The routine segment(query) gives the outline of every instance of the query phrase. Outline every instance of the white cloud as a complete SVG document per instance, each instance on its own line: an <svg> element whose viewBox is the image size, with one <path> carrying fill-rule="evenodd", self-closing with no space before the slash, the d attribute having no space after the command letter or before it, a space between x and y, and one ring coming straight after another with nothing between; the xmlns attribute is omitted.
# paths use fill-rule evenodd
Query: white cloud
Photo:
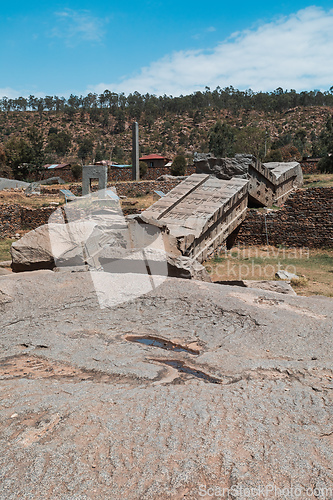
<svg viewBox="0 0 333 500"><path fill-rule="evenodd" d="M20 97L22 94L14 89L9 87L5 87L7 88L0 88L0 98L6 97L10 99L14 99Z"/></svg>
<svg viewBox="0 0 333 500"><path fill-rule="evenodd" d="M82 41L101 42L105 33L104 26L108 20L92 16L90 12L86 10L81 10L77 11L70 9L64 9L63 11L55 13L56 19L56 25L48 34L49 36L63 39L68 46L75 46Z"/></svg>
<svg viewBox="0 0 333 500"><path fill-rule="evenodd" d="M126 93L133 92L175 95L185 94L204 89L206 85L211 88L231 86L240 89L251 88L256 91L271 91L278 87L300 90L311 89L329 89L333 84L333 68L332 64L333 44L333 10L326 11L318 7L309 7L294 14L263 25L258 28L235 33L211 50L181 51L166 56L141 69L140 73L117 83L101 83L95 86L90 86L87 91L103 92L107 88L113 91Z"/></svg>
<svg viewBox="0 0 333 500"><path fill-rule="evenodd" d="M4 88L0 88L0 98L6 97L9 99L15 99L19 97L23 97L27 98L31 95L35 95L34 96L39 98L42 97L46 97L44 96L48 94L47 93L39 91L30 91L26 89L17 90L10 87L6 87ZM69 97L70 93L67 93L69 94L65 97Z"/></svg>

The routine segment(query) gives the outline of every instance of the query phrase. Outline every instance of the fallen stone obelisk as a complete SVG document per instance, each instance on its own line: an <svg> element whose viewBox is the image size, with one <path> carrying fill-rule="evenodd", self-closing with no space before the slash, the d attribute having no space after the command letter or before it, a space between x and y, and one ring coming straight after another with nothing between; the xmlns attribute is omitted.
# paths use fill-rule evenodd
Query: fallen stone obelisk
<svg viewBox="0 0 333 500"><path fill-rule="evenodd" d="M137 217L138 221L164 225L175 248L183 255L188 256L202 262L218 247L223 243L226 239L240 224L244 220L247 208L248 194L248 180L235 178L228 180L222 180L206 174L193 174L174 188L165 196L159 200Z"/></svg>
<svg viewBox="0 0 333 500"><path fill-rule="evenodd" d="M298 162L276 162L262 163L252 155L240 154L236 154L234 158L219 158L212 155L213 154L196 153L194 157L194 163L196 167L196 172L210 174L222 179L228 180L234 178L243 178L249 180L248 190L249 196L249 201L260 206L281 206L293 190L303 185L303 178L301 166Z"/></svg>

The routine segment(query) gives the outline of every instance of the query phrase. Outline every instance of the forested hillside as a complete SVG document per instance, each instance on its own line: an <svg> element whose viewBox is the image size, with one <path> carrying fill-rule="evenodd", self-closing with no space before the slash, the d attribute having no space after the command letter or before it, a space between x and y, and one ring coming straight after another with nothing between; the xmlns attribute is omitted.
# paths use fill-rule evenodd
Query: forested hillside
<svg viewBox="0 0 333 500"><path fill-rule="evenodd" d="M303 156L324 157L333 150L332 142L333 87L327 92L313 91L307 92L285 91L280 88L271 93L240 91L231 87L223 89L218 88L212 91L208 88L203 92L178 97L131 94L127 96L106 91L102 94L89 94L85 97L72 95L67 99L55 96L10 99L4 98L0 100L0 163L2 175L24 176L27 170L38 170L45 163L57 163L61 162L84 163L106 159L121 163L130 163L131 145L131 123L138 120L140 128L140 154L159 153L171 158L180 153L191 163L194 151L204 152L213 151L217 154L230 155L239 152L251 153L262 159L279 160L299 159ZM25 163L25 169L17 169Z"/></svg>

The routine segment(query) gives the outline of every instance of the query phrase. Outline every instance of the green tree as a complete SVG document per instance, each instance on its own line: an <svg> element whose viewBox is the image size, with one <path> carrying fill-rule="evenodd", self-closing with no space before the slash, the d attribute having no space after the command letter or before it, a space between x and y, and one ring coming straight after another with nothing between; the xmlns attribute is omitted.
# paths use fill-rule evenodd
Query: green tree
<svg viewBox="0 0 333 500"><path fill-rule="evenodd" d="M5 147L6 160L7 164L11 169L15 179L24 179L28 174L30 170L30 164L32 160L32 151L30 145L22 138L12 138L6 142Z"/></svg>
<svg viewBox="0 0 333 500"><path fill-rule="evenodd" d="M28 130L27 135L30 145L32 157L31 160L32 166L29 170L40 170L45 162L44 142L43 137L43 133L36 128L38 127L33 126Z"/></svg>
<svg viewBox="0 0 333 500"><path fill-rule="evenodd" d="M323 159L322 157L318 163L318 166L319 170L323 173L333 173L333 157L331 156L326 155Z"/></svg>
<svg viewBox="0 0 333 500"><path fill-rule="evenodd" d="M320 160L318 166L321 172L333 172L333 155L332 157L333 151L333 117L331 116L327 119L324 130L320 133L320 141L322 145L325 152L325 156Z"/></svg>
<svg viewBox="0 0 333 500"><path fill-rule="evenodd" d="M146 175L148 168L147 163L143 161L140 161L139 163L140 179L144 177Z"/></svg>
<svg viewBox="0 0 333 500"><path fill-rule="evenodd" d="M282 154L280 150L278 149L273 149L275 150L271 150L266 156L263 161L266 162L282 162Z"/></svg>
<svg viewBox="0 0 333 500"><path fill-rule="evenodd" d="M1 167L5 165L6 163L6 155L4 150L0 145L0 165Z"/></svg>
<svg viewBox="0 0 333 500"><path fill-rule="evenodd" d="M76 181L80 180L80 179L82 175L82 165L79 164L75 164L71 166L71 171L73 176Z"/></svg>
<svg viewBox="0 0 333 500"><path fill-rule="evenodd" d="M83 139L82 140L78 149L78 157L82 159L82 161L85 161L89 156L91 157L93 152L94 144L93 138L87 137Z"/></svg>
<svg viewBox="0 0 333 500"><path fill-rule="evenodd" d="M170 169L171 175L177 176L181 176L185 175L187 163L186 165L186 159L184 155L177 155L174 159L173 161Z"/></svg>
<svg viewBox="0 0 333 500"><path fill-rule="evenodd" d="M98 162L103 160L105 156L105 151L104 146L103 148L100 144L96 147L95 154L95 162Z"/></svg>
<svg viewBox="0 0 333 500"><path fill-rule="evenodd" d="M303 154L307 140L307 134L305 129L301 128L297 130L294 136L293 143L293 144L298 150L301 154Z"/></svg>
<svg viewBox="0 0 333 500"><path fill-rule="evenodd" d="M251 154L259 159L263 157L265 153L265 149L266 131L262 129L255 127L244 127L238 131L237 131L235 140L234 151L236 153L242 153Z"/></svg>
<svg viewBox="0 0 333 500"><path fill-rule="evenodd" d="M13 174L12 170L11 169L7 164L7 160L5 151L0 145L0 177L11 178Z"/></svg>
<svg viewBox="0 0 333 500"><path fill-rule="evenodd" d="M232 127L225 123L222 123L219 119L210 131L209 136L209 149L215 156L220 157L225 157L232 156L234 152L235 135L233 131Z"/></svg>
<svg viewBox="0 0 333 500"><path fill-rule="evenodd" d="M124 149L117 145L113 148L112 157L113 155L113 161L117 162L117 163L121 164L124 162L125 156Z"/></svg>
<svg viewBox="0 0 333 500"><path fill-rule="evenodd" d="M61 156L66 155L70 148L72 143L71 137L67 132L63 131L58 132L57 129L52 128L49 132L47 148L46 147L47 151L51 151Z"/></svg>

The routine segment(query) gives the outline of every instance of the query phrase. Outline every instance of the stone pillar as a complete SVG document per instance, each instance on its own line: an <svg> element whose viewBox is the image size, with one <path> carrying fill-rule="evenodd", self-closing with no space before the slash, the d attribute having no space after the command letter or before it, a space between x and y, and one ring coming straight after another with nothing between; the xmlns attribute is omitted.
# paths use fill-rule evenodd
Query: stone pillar
<svg viewBox="0 0 333 500"><path fill-rule="evenodd" d="M132 180L137 180L137 182L140 178L139 165L139 134L138 123L134 122L132 126Z"/></svg>

